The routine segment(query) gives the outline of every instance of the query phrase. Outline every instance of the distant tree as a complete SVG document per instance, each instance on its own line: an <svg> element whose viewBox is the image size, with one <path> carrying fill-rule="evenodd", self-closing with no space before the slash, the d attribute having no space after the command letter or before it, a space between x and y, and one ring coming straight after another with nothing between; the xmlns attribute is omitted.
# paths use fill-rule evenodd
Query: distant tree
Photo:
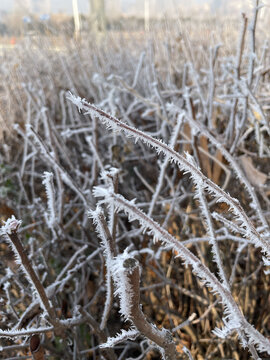
<svg viewBox="0 0 270 360"><path fill-rule="evenodd" d="M94 30L94 31L98 31L102 32L105 31L106 27L105 5L105 0L89 0L90 4L90 19L91 25Z"/></svg>
<svg viewBox="0 0 270 360"><path fill-rule="evenodd" d="M8 29L6 24L1 22L0 25L0 35L3 36L7 34L8 33Z"/></svg>

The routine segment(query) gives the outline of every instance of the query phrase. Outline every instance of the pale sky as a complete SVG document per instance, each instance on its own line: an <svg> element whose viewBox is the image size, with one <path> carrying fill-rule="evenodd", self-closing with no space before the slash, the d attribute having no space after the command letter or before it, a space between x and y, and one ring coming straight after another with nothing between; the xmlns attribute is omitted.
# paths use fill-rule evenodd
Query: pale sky
<svg viewBox="0 0 270 360"><path fill-rule="evenodd" d="M166 11L170 6L176 8L180 6L184 9L192 5L196 5L211 4L211 9L216 9L222 4L226 6L243 3L247 4L248 3L252 2L252 0L187 0L155 0L155 4L159 4L159 8ZM72 13L72 0L50 0L51 6L51 12L56 13L60 11L63 12ZM112 8L113 1L115 1L122 4L122 9L124 12L134 5L138 6L138 10L144 6L144 0L105 0L105 4L110 1ZM12 11L15 1L20 1L24 4L24 0L0 0L0 11ZM80 13L89 13L89 0L77 0ZM42 3L44 0L30 0L34 1ZM263 2L269 5L269 0L264 0ZM150 3L154 0L149 0Z"/></svg>
<svg viewBox="0 0 270 360"><path fill-rule="evenodd" d="M51 10L52 12L56 12L63 11L71 13L72 11L72 0L51 0ZM14 5L15 1L16 0L0 0L0 11L11 11ZM85 12L89 12L89 0L77 0L78 2L79 11L85 13ZM128 4L133 4L137 2L136 0L122 0L122 3L123 7L130 5ZM212 2L215 0L193 0L193 3L200 3L198 4ZM182 2L183 4L187 1L185 0L171 0L172 4L178 4ZM165 3L169 0L164 0L163 2ZM233 1L231 0L226 0L229 1ZM161 2L163 1L158 1Z"/></svg>
<svg viewBox="0 0 270 360"><path fill-rule="evenodd" d="M63 11L71 13L72 11L72 0L51 0L51 8L52 12L56 12ZM13 0L0 0L0 11L11 11L14 5L15 1ZM88 12L89 10L89 0L77 0L78 2L79 11L82 12Z"/></svg>

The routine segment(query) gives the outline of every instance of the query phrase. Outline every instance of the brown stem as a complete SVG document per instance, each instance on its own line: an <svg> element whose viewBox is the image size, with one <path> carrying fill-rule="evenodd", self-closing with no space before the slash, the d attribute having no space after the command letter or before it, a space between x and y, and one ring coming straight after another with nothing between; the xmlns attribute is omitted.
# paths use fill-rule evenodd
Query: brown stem
<svg viewBox="0 0 270 360"><path fill-rule="evenodd" d="M38 277L35 272L29 260L25 250L18 236L17 231L11 231L11 233L6 235L8 235L18 254L20 258L21 262L21 263L33 284L36 290L37 291L42 303L42 307L46 310L48 314L50 319L54 319L55 318L55 314L54 310L51 306L48 298L44 288Z"/></svg>
<svg viewBox="0 0 270 360"><path fill-rule="evenodd" d="M258 0L254 0L255 4L254 5L254 14L251 22L249 27L250 37L250 49L249 60L247 78L247 84L252 90L253 75L254 71L255 59L256 46L255 45L255 37L256 27L260 1ZM247 119L248 101L248 96L246 96L244 100L243 111L243 115L240 123L238 126L236 135L230 151L231 153L235 152L235 150L237 146L244 127Z"/></svg>
<svg viewBox="0 0 270 360"><path fill-rule="evenodd" d="M245 14L243 12L242 14L242 28L239 43L237 55L236 70L236 76L237 80L240 80L241 67L243 51L244 51L245 39L247 27L248 20ZM235 126L235 119L238 103L238 98L235 98L233 104L230 116L230 120L226 136L227 136L227 139L231 141L232 139L233 133Z"/></svg>
<svg viewBox="0 0 270 360"><path fill-rule="evenodd" d="M65 337L65 330L67 326L59 321L59 320L56 316L54 308L51 306L44 287L40 281L31 264L29 260L25 250L18 236L17 228L6 234L12 243L18 256L21 260L21 264L29 278L29 280L32 284L38 293L41 307L46 311L48 315L48 319L53 326L53 330L56 336Z"/></svg>
<svg viewBox="0 0 270 360"><path fill-rule="evenodd" d="M246 13L242 13L242 30L240 35L239 44L237 55L236 72L237 79L240 80L240 75L242 59L243 52L244 48L247 25L248 20L245 14Z"/></svg>
<svg viewBox="0 0 270 360"><path fill-rule="evenodd" d="M85 310L81 307L79 307L79 311L88 324L90 325L97 335L98 338L100 343L106 343L107 339L107 336L105 331L100 329L100 325L97 322L92 316L91 314L90 314ZM116 360L116 356L113 350L114 349L101 349L101 353L106 356L106 358L110 359L111 360Z"/></svg>
<svg viewBox="0 0 270 360"><path fill-rule="evenodd" d="M114 244L114 248L115 246L116 236L117 226L117 222L118 218L117 211L114 211L113 215L112 224L112 230L111 228L112 237ZM114 192L114 193L118 193L119 178L118 173L117 173L112 176L111 176L113 184ZM116 253L113 254L116 255Z"/></svg>
<svg viewBox="0 0 270 360"><path fill-rule="evenodd" d="M140 302L140 271L138 262L133 258L128 258L123 262L123 267L127 269L127 274L130 284L130 291L132 295L132 302L130 312L130 318L136 327L142 334L155 343L164 350L164 358L167 360L176 360L177 356L175 344L173 340L172 334L167 330L160 330L153 325L148 322L146 318L141 309Z"/></svg>
<svg viewBox="0 0 270 360"><path fill-rule="evenodd" d="M250 53L249 60L248 79L248 85L251 86L253 79L254 66L255 62L255 57L254 57L256 49L255 42L255 35L257 22L259 7L260 0L255 0L254 3L254 13L250 26L249 30L250 32Z"/></svg>
<svg viewBox="0 0 270 360"><path fill-rule="evenodd" d="M113 301L113 282L111 276L111 274L108 267L107 259L106 258L107 274L108 278L107 279L107 296L103 313L102 320L100 327L102 331L105 327L109 316ZM109 228L106 221L103 213L98 214L98 220L99 220L105 234L109 246L110 256L111 258L115 256L116 255L116 251L115 236L113 237ZM116 211L114 211L112 215L114 218L113 217L112 231L115 229L116 232L116 224L117 218Z"/></svg>
<svg viewBox="0 0 270 360"><path fill-rule="evenodd" d="M45 358L44 350L40 342L40 338L38 334L37 336L36 334L32 336L30 340L30 349L32 356L34 360L44 360Z"/></svg>
<svg viewBox="0 0 270 360"><path fill-rule="evenodd" d="M107 239L108 243L110 249L111 257L113 257L116 255L115 242L108 227L108 226L103 213L99 213L101 214L98 214L98 218L100 222Z"/></svg>

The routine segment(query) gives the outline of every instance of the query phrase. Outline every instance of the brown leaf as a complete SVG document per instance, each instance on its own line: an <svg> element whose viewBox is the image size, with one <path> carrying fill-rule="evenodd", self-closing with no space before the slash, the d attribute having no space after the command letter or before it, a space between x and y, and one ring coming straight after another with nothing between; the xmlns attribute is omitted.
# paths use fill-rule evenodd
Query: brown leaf
<svg viewBox="0 0 270 360"><path fill-rule="evenodd" d="M248 179L252 185L257 186L263 186L265 183L267 179L267 175L260 171L255 168L252 161L251 157L249 157L244 155L239 158L240 160L241 165Z"/></svg>
<svg viewBox="0 0 270 360"><path fill-rule="evenodd" d="M184 124L183 133L185 141L187 139L191 139L191 132L190 125L187 123ZM192 153L191 152L191 148L192 150L190 143L185 143L183 148L184 152Z"/></svg>
<svg viewBox="0 0 270 360"><path fill-rule="evenodd" d="M212 179L211 179L214 183L219 184L219 181L222 170L221 166L216 162L214 162L213 166L213 170ZM223 158L223 156L220 150L217 150L215 156L215 158L221 162L222 162Z"/></svg>
<svg viewBox="0 0 270 360"><path fill-rule="evenodd" d="M199 152L200 163L203 173L208 176L206 177L212 178L212 172L210 158L205 154L201 152ZM206 136L202 135L203 136L200 136L199 142L202 149L207 153L209 153L208 146L208 141Z"/></svg>

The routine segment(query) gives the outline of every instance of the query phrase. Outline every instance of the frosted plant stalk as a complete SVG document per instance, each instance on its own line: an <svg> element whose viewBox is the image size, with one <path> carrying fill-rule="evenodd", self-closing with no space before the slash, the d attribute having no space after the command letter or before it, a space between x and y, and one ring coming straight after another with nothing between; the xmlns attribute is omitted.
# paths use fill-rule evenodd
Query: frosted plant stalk
<svg viewBox="0 0 270 360"><path fill-rule="evenodd" d="M201 124L197 122L192 119L188 118L188 120L191 126L196 128L208 138L212 144L216 146L216 148L220 150L222 154L231 166L235 174L239 180L245 187L252 201L252 207L258 212L259 218L262 224L266 231L266 229L270 232L268 224L262 211L261 206L254 189L249 182L247 178L240 167L236 161L233 157L217 139Z"/></svg>
<svg viewBox="0 0 270 360"><path fill-rule="evenodd" d="M42 182L44 185L46 190L48 209L48 224L49 228L53 229L53 226L56 220L55 200L55 194L53 182L53 174L50 172L44 172L43 176L43 180Z"/></svg>
<svg viewBox="0 0 270 360"><path fill-rule="evenodd" d="M103 191L104 195L104 201L108 203L114 202L118 209L123 211L128 214L130 222L137 219L144 230L149 229L154 238L159 240L166 245L171 246L177 251L178 255L183 261L185 265L190 265L193 271L207 286L211 288L214 293L218 293L224 306L227 321L225 325L224 331L233 331L242 329L249 340L250 345L255 345L259 351L266 351L270 354L270 341L262 335L251 325L246 320L227 287L221 284L214 274L190 251L156 222L150 218L138 208L133 201L129 201L125 199L120 195Z"/></svg>
<svg viewBox="0 0 270 360"><path fill-rule="evenodd" d="M151 200L148 212L148 216L151 216L153 212L154 208L155 205L162 187L164 179L166 169L170 161L170 156L167 155L164 160L160 168L160 172L158 178L157 184L153 195ZM184 113L180 114L179 114L177 118L177 122L173 131L172 134L169 146L172 148L174 148L177 141L177 140L181 126L183 121Z"/></svg>
<svg viewBox="0 0 270 360"><path fill-rule="evenodd" d="M232 197L208 178L198 169L191 164L189 160L174 150L167 144L161 140L154 138L148 134L141 131L122 122L116 118L93 105L80 98L69 93L68 98L77 105L79 102L80 109L86 110L86 114L96 117L110 129L116 131L123 131L129 137L134 137L136 143L139 139L156 150L158 154L161 152L170 157L170 161L175 162L179 165L180 170L184 171L185 173L189 173L194 181L200 181L204 189L213 196L215 197L217 202L222 202L226 203L239 221L242 227L245 229L246 237L250 237L253 243L257 247L261 247L263 252L270 256L270 243L260 236L253 224L243 209L238 200Z"/></svg>
<svg viewBox="0 0 270 360"><path fill-rule="evenodd" d="M112 268L112 260L115 254L115 238L113 238L111 233L108 227L105 219L104 214L100 206L98 205L95 211L89 211L89 215L93 220L100 238L104 254L107 272L106 275L106 298L100 328L102 331L105 327L110 313L113 299Z"/></svg>
<svg viewBox="0 0 270 360"><path fill-rule="evenodd" d="M18 236L17 232L21 222L13 216L5 222L4 226L1 227L1 234L5 235L15 255L17 264L21 267L28 280L32 287L34 291L35 296L39 299L40 304L43 310L49 315L50 319L54 319L54 311L48 298L44 288L34 270L28 258L21 242Z"/></svg>
<svg viewBox="0 0 270 360"><path fill-rule="evenodd" d="M131 321L141 334L145 336L156 344L160 351L163 360L176 360L176 349L171 332L163 328L159 329L155 326L147 321L147 320L141 309L140 300L140 268L137 260L133 259L126 250L124 253L114 258L112 262L112 271L116 289L115 294L119 296L120 300L120 311L125 318Z"/></svg>

